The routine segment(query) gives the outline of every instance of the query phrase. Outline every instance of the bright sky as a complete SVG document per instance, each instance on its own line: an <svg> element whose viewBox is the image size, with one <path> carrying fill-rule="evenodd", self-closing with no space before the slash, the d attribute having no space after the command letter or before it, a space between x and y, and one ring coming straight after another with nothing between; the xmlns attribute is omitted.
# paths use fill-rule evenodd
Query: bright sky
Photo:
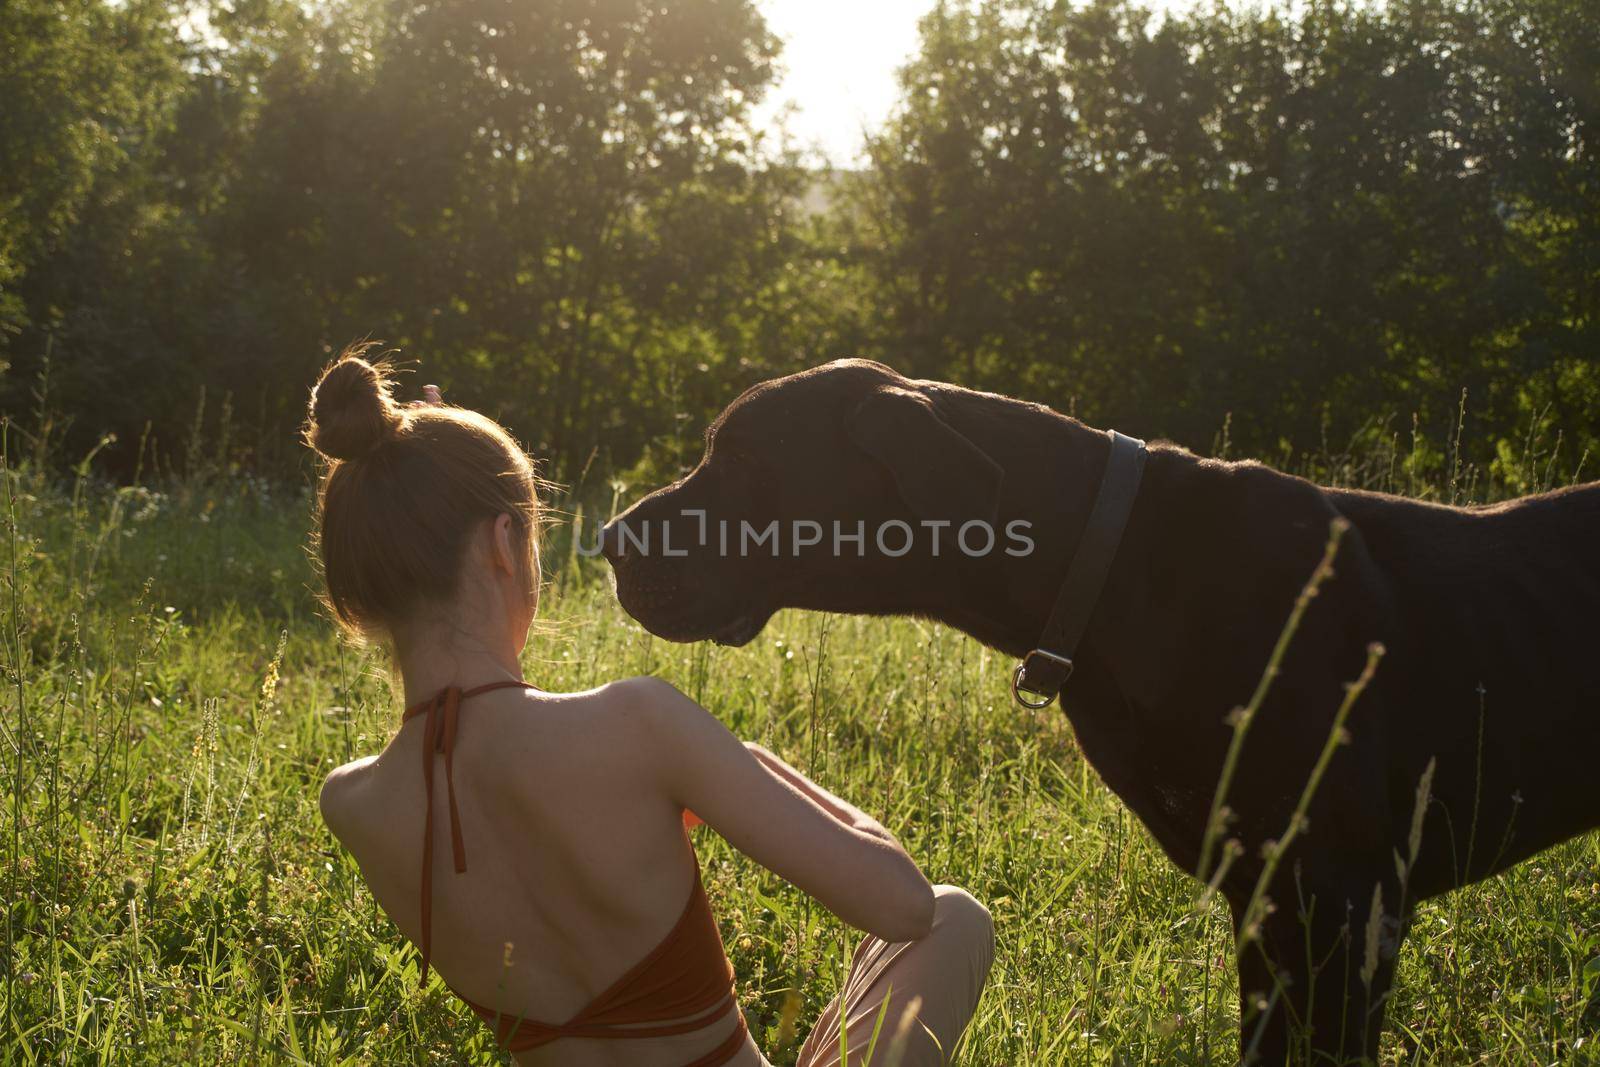
<svg viewBox="0 0 1600 1067"><path fill-rule="evenodd" d="M780 61L788 75L769 92L758 114L765 121L773 121L791 101L798 110L788 118L789 128L801 147L817 147L836 165L846 166L858 160L864 127L874 127L887 117L896 99L895 71L917 47L917 20L933 8L936 0L756 0L770 27L786 43ZM1157 11L1188 8L1190 0L1146 0L1147 6Z"/></svg>

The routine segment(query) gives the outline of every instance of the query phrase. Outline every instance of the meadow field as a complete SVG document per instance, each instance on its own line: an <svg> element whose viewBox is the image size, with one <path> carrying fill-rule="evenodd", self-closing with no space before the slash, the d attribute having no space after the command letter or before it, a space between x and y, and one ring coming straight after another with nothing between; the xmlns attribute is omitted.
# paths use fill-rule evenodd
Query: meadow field
<svg viewBox="0 0 1600 1067"><path fill-rule="evenodd" d="M191 449L185 472L118 486L96 480L87 461L65 477L32 457L13 426L3 486L3 686L5 963L2 1059L5 1064L309 1063L318 1064L504 1063L489 1034L436 979L419 992L416 953L401 942L318 817L317 788L331 767L380 747L399 720L382 653L343 645L317 609L306 543L309 489L251 479ZM615 605L602 566L573 552L570 525L550 532L544 630L527 651L526 676L546 688L578 688L645 672L667 678L729 723L884 819L934 879L962 883L991 905L999 946L991 984L957 1061L965 1066L1235 1063L1238 1016L1229 923L1220 905L1197 907L1198 885L1174 868L1083 759L1060 711L1022 712L1007 697L1008 660L943 627L916 622L783 613L746 649L674 645L651 638ZM1403 955L1383 1061L1410 1064L1600 1064L1600 837L1593 834L1422 908ZM699 850L753 1032L776 1064L786 1063L842 976L854 934L796 892L701 830ZM1436 462L1420 477L1415 453L1306 460L1323 477L1439 496L1501 493L1512 467L1482 479Z"/></svg>
<svg viewBox="0 0 1600 1067"><path fill-rule="evenodd" d="M526 653L526 678L553 690L654 673L884 822L935 880L963 884L993 909L999 942L991 983L956 1059L964 1067L1237 1063L1240 1022L1230 922L1095 775L1061 712L1013 706L1009 660L937 624L783 612L744 649L663 644L616 605L605 565L575 551L574 520L604 518L696 460L710 419L751 384L850 355L882 360L902 373L1047 404L1090 423L1343 484L1468 505L1594 478L1600 459L1600 2L1589 0L810 0L3 0L0 4L0 977L0 1064L504 1064L491 1036L403 944L320 819L317 792L332 767L380 749L400 721L383 651L344 644L318 606L307 544L315 473L297 434L318 370L347 342L376 339L398 352L407 400L425 380L508 427L553 479L541 631ZM1381 1058L1386 1065L1600 1065L1600 832L1421 907L1401 958ZM699 853L752 1029L774 1064L784 1067L844 975L854 934L702 829ZM839 155L793 137L788 117L819 95L787 84L838 86L880 62L894 101L825 127L860 132ZM786 51L782 25L804 25L830 47ZM894 7L917 43L871 28Z"/></svg>

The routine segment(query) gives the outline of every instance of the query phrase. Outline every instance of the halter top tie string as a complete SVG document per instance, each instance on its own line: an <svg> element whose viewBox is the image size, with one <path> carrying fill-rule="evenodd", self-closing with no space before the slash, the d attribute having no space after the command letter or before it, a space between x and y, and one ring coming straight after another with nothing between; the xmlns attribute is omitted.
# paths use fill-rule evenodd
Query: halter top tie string
<svg viewBox="0 0 1600 1067"><path fill-rule="evenodd" d="M453 762L460 705L463 699L501 688L528 688L525 682L508 680L474 688L464 693L458 686L447 687L431 699L408 710L402 721L407 721L419 714L424 714L423 772L425 787L425 814L421 880L422 964L419 982L425 987L431 959L433 845L433 804L436 754L443 754L454 870L459 874L466 871L465 849L454 785Z"/></svg>

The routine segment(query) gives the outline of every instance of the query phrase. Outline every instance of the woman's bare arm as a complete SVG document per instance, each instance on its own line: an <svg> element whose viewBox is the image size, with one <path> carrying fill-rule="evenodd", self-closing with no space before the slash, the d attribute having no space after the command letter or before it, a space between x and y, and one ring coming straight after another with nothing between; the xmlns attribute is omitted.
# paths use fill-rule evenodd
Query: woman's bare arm
<svg viewBox="0 0 1600 1067"><path fill-rule="evenodd" d="M862 832L869 834L900 848L898 840L876 820L851 804L828 791L808 778L804 774L758 743L746 741L744 746L769 770L810 798L836 818Z"/></svg>
<svg viewBox="0 0 1600 1067"><path fill-rule="evenodd" d="M665 682L639 678L625 685L640 727L651 732L662 785L674 802L688 809L744 853L813 896L847 923L890 941L910 941L925 935L932 923L933 895L929 882L893 836L876 821L814 783L762 747L742 744L713 716Z"/></svg>

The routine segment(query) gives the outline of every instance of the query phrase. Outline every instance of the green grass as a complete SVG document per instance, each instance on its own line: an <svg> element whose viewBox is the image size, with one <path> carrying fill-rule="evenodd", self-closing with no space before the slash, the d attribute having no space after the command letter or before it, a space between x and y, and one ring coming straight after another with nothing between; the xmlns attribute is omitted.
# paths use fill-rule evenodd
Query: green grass
<svg viewBox="0 0 1600 1067"><path fill-rule="evenodd" d="M399 718L380 657L342 647L315 608L303 545L306 494L213 470L154 490L52 480L29 465L7 473L0 544L0 686L5 918L0 1063L501 1063L487 1032L438 982L416 990L417 957L382 915L317 816L317 788L330 767L380 747ZM547 688L576 688L643 672L667 677L746 737L760 741L884 820L934 879L964 884L993 908L999 940L995 970L959 1062L970 1065L1234 1063L1237 1019L1228 920L1219 905L1196 912L1198 885L1174 868L1083 759L1059 712L1025 713L1007 700L1008 660L938 625L784 613L747 649L669 645L652 639L616 607L597 568L566 559L545 602L549 631L529 648L527 676ZM1600 838L1591 835L1545 853L1502 877L1425 905L1404 951L1383 1059L1395 1063L1600 1063ZM854 935L800 895L705 833L700 853L754 1032L776 1064L786 1063L840 979ZM1399 453L1358 467L1398 485L1413 474Z"/></svg>

